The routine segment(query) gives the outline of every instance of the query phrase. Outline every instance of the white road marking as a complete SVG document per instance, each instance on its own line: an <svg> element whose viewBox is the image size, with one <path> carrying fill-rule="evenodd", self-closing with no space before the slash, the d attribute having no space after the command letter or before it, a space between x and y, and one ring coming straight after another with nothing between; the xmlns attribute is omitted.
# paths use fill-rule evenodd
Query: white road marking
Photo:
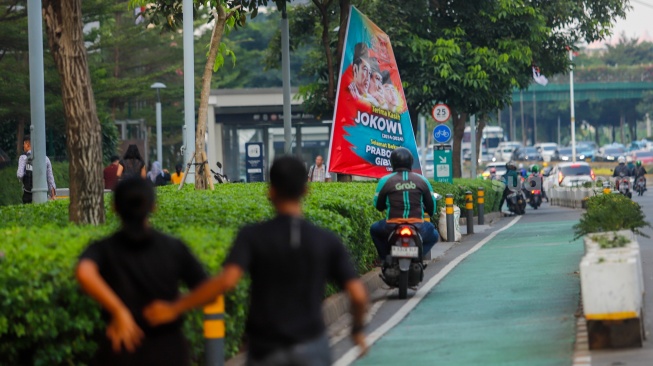
<svg viewBox="0 0 653 366"><path fill-rule="evenodd" d="M351 335L351 326L346 326L333 336L330 339L330 347L338 343L343 339ZM366 315L365 323L368 324L381 307L386 301L385 299L374 303Z"/></svg>
<svg viewBox="0 0 653 366"><path fill-rule="evenodd" d="M517 216L509 223L504 227L492 233L473 247L453 260L448 264L417 291L413 297L406 301L406 303L389 319L372 332L366 336L366 340L369 347L370 347L391 329L401 322L431 290L435 286L452 270L466 258L477 251L488 242L501 232L516 224L522 216ZM359 351L357 347L352 347L336 361L333 365L338 366L347 366L354 362L359 356Z"/></svg>

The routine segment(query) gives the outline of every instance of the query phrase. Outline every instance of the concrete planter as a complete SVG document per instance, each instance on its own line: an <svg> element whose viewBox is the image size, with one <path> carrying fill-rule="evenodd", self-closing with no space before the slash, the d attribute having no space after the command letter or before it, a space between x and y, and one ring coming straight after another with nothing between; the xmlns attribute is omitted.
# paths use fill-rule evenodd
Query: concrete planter
<svg viewBox="0 0 653 366"><path fill-rule="evenodd" d="M638 243L633 233L629 231L622 231L615 233L589 234L584 239L586 253L580 263L580 271L582 299L589 337L590 349L633 347L641 347L644 339L643 318L643 302L644 286L641 257ZM628 243L622 247L616 248L601 248L599 243L594 239L599 236L612 240L616 235L621 236L627 239Z"/></svg>

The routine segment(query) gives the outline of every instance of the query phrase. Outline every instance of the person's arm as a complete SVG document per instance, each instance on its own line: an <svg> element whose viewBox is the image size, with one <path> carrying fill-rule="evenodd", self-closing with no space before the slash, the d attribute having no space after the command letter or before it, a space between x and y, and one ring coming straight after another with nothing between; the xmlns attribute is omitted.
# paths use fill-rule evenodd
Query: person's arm
<svg viewBox="0 0 653 366"><path fill-rule="evenodd" d="M141 177L144 179L146 179L147 176L147 172L145 167L144 165L141 169Z"/></svg>
<svg viewBox="0 0 653 366"><path fill-rule="evenodd" d="M122 174L124 169L123 165L120 163L119 162L116 175L117 177L121 177Z"/></svg>
<svg viewBox="0 0 653 366"><path fill-rule="evenodd" d="M111 314L112 318L111 322L107 329L107 336L112 342L113 350L118 353L123 345L128 351L133 352L140 343L143 333L134 320L131 314L119 297L115 293L104 280L101 276L97 265L93 260L87 259L82 259L79 263L76 270L76 277L82 288L105 309Z"/></svg>
<svg viewBox="0 0 653 366"><path fill-rule="evenodd" d="M422 197L424 210L431 218L434 215L436 206L433 195L434 192L432 186L426 177L419 175L425 184L426 188L423 192L423 199Z"/></svg>
<svg viewBox="0 0 653 366"><path fill-rule="evenodd" d="M150 324L154 326L171 322L177 319L180 315L189 310L209 303L215 300L217 296L231 290L236 287L243 274L243 270L238 265L232 264L227 264L219 275L212 278L204 282L192 291L178 300L172 303L161 301L156 301L145 308L144 315Z"/></svg>
<svg viewBox="0 0 653 366"><path fill-rule="evenodd" d="M51 198L54 199L56 198L56 185L55 180L53 175L53 171L52 167L51 162L47 156L46 157L46 175L48 187L49 190L51 195Z"/></svg>
<svg viewBox="0 0 653 366"><path fill-rule="evenodd" d="M27 158L25 155L21 155L19 159L18 167L17 172L17 177L20 181L24 177L25 173L26 162Z"/></svg>
<svg viewBox="0 0 653 366"><path fill-rule="evenodd" d="M387 195L387 190L383 188L385 188L385 184L388 180L390 176L389 175L380 179L375 192L374 203L375 208L380 211L383 211L387 209L387 203L386 205Z"/></svg>
<svg viewBox="0 0 653 366"><path fill-rule="evenodd" d="M351 305L350 307L353 320L352 323L352 337L354 342L360 348L360 357L366 354L368 350L364 332L365 316L367 310L368 298L364 285L360 279L349 280L344 286L350 300Z"/></svg>

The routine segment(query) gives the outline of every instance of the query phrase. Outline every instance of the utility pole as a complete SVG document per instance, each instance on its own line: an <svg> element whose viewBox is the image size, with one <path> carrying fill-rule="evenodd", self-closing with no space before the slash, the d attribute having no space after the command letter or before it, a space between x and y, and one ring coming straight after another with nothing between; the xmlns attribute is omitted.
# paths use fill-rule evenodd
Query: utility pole
<svg viewBox="0 0 653 366"><path fill-rule="evenodd" d="M572 155L572 161L576 163L576 150L575 127L575 117L574 94L574 88L573 67L572 63L570 74L570 92L571 120L571 133ZM569 48L569 58L573 63L573 51Z"/></svg>
<svg viewBox="0 0 653 366"><path fill-rule="evenodd" d="M534 88L532 92L533 98L533 131L534 129L533 136L533 144L537 144L537 118L536 99L536 95L535 90Z"/></svg>
<svg viewBox="0 0 653 366"><path fill-rule="evenodd" d="M29 0L27 4L28 22L28 36L30 87L31 136L33 177L32 198L32 203L43 203L47 202L46 158L46 150L44 80L43 51L42 10L42 5L41 0Z"/></svg>
<svg viewBox="0 0 653 366"><path fill-rule="evenodd" d="M516 141L515 135L515 131L513 117L513 108L512 104L510 104L509 113L509 122L510 136L510 140L512 141Z"/></svg>
<svg viewBox="0 0 653 366"><path fill-rule="evenodd" d="M561 139L560 132L561 134L560 120L560 116L558 116L557 125L557 142L559 146L561 143Z"/></svg>
<svg viewBox="0 0 653 366"><path fill-rule="evenodd" d="M285 145L284 149L286 154L291 153L292 134L291 109L290 80L289 43L289 26L286 8L286 1L282 1L282 17L281 21L282 51L282 67L283 89L283 99L284 137Z"/></svg>
<svg viewBox="0 0 653 366"><path fill-rule="evenodd" d="M523 145L526 146L526 135L524 118L523 99L523 92L524 91L520 90L520 103L521 123L521 136Z"/></svg>
<svg viewBox="0 0 653 366"><path fill-rule="evenodd" d="M471 162L471 179L474 179L476 177L476 173L477 161L478 157L476 153L476 116L472 115L470 119L470 134L471 156L470 158Z"/></svg>
<svg viewBox="0 0 653 366"><path fill-rule="evenodd" d="M183 44L184 76L184 117L186 129L186 144L184 154L184 161L190 162L195 153L195 107L194 74L194 49L193 6L193 0L183 0ZM186 177L186 183L195 183L195 167L191 164Z"/></svg>

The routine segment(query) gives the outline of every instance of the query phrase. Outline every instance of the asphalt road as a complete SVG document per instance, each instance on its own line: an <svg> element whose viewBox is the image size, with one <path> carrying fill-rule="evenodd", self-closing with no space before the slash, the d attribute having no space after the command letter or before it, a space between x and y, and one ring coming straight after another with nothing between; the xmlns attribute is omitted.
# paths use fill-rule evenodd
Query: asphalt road
<svg viewBox="0 0 653 366"><path fill-rule="evenodd" d="M575 335L575 314L579 300L578 264L583 253L582 243L578 240L573 242L573 224L578 221L581 211L545 206L536 211L529 208L526 214L518 219L506 218L486 232L465 238L462 243L452 246L442 258L427 268L426 277L418 291L409 291L409 300L396 299L396 290L381 290L373 294L372 318L366 329L368 341L373 342L369 355L355 362L361 365L430 364L459 365L571 365ZM351 364L355 350L345 333L333 338L332 352L337 365Z"/></svg>
<svg viewBox="0 0 653 366"><path fill-rule="evenodd" d="M653 229L649 229L643 231L652 238L638 237L642 257L645 286L645 306L644 315L647 338L642 348L623 350L604 350L591 352L591 366L653 366L653 332L653 290L653 239ZM632 198L642 206L648 221L653 223L653 188L640 197L635 196Z"/></svg>

